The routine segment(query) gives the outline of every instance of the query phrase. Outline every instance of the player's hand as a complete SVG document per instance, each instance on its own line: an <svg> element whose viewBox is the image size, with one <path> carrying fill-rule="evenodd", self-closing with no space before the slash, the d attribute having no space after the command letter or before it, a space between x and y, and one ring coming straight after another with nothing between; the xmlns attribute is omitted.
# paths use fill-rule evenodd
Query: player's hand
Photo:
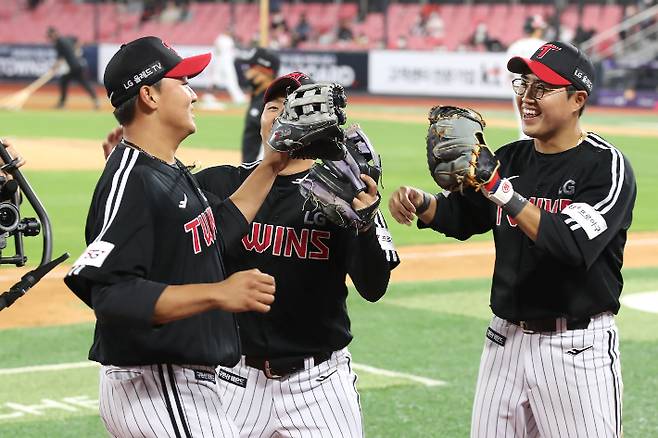
<svg viewBox="0 0 658 438"><path fill-rule="evenodd" d="M20 155L15 147L11 141L3 138L4 139L0 139L0 143L4 146L10 157L17 160L15 164L17 168L22 166L26 164L26 160ZM5 177L11 178L11 175L4 172L2 172ZM5 164L1 159L0 160L0 164Z"/></svg>
<svg viewBox="0 0 658 438"><path fill-rule="evenodd" d="M118 126L118 127L109 132L105 140L103 141L102 146L105 159L106 159L121 140L123 136L123 126Z"/></svg>
<svg viewBox="0 0 658 438"><path fill-rule="evenodd" d="M218 284L218 297L219 307L224 310L231 312L237 312L254 311L264 313L268 312L274 300L275 286L275 278L256 269L252 269L245 271L240 271L233 274L225 280Z"/></svg>
<svg viewBox="0 0 658 438"><path fill-rule="evenodd" d="M402 186L391 194L388 205L391 215L398 223L406 225L411 225L415 218L416 206L421 205L423 201L423 192L415 188L406 186Z"/></svg>
<svg viewBox="0 0 658 438"><path fill-rule="evenodd" d="M359 192L352 202L352 206L355 210L359 210L370 206L375 203L378 199L378 194L377 185L375 181L369 176L365 174L361 174L360 176L362 180L366 183L367 189L366 191Z"/></svg>

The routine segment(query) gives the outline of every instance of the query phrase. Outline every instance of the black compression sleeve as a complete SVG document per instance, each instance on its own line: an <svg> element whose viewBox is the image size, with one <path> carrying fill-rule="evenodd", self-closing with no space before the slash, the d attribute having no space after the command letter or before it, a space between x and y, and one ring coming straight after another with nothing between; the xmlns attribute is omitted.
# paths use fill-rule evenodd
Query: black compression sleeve
<svg viewBox="0 0 658 438"><path fill-rule="evenodd" d="M374 225L370 229L354 237L350 244L348 251L349 256L348 267L348 272L357 290L362 297L371 302L374 302L380 299L386 291L390 276L390 266L385 254L379 243Z"/></svg>

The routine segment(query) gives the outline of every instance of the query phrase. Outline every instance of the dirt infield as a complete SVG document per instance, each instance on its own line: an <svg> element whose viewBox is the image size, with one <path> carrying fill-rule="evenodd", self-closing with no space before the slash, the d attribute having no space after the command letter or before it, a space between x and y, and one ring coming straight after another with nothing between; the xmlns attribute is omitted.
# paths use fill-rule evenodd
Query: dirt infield
<svg viewBox="0 0 658 438"><path fill-rule="evenodd" d="M400 248L401 265L392 272L392 282L457 279L483 277L490 277L493 271L494 251L492 242L462 243L414 246ZM67 267L59 267L50 274L11 307L0 314L0 329L69 324L94 321L94 314L67 289L62 280L67 271ZM636 233L630 235L625 254L624 265L629 268L650 267L658 266L658 233ZM0 290L5 290L20 278L26 269L2 269L0 277Z"/></svg>

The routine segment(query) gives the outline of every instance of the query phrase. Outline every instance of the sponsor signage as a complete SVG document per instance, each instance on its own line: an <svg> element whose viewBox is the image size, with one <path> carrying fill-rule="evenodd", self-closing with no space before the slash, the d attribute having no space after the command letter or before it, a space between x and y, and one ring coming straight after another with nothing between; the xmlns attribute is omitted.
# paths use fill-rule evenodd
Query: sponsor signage
<svg viewBox="0 0 658 438"><path fill-rule="evenodd" d="M368 87L368 52L316 52L284 51L279 53L281 60L280 74L286 74L293 71L301 71L308 74L315 80L319 82L337 82L349 90L361 90L366 91Z"/></svg>
<svg viewBox="0 0 658 438"><path fill-rule="evenodd" d="M506 69L507 57L505 53L492 53L472 52L454 53L435 51L395 51L375 50L370 52L368 65L369 89L370 93L421 96L437 96L495 98L509 98L513 96L510 83L512 76Z"/></svg>

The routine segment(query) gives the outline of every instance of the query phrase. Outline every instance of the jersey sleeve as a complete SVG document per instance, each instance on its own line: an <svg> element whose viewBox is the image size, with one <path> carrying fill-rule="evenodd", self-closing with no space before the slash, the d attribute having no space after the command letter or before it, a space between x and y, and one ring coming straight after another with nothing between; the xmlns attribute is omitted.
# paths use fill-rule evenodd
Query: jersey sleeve
<svg viewBox="0 0 658 438"><path fill-rule="evenodd" d="M138 324L149 324L155 304L166 285L146 280L153 259L154 231L152 212L149 207L145 184L138 171L130 167L133 162L117 173L111 184L106 184L104 189L97 191L88 217L86 235L88 246L75 263L65 278L65 282L70 289L89 306L93 308L98 316L123 314L136 316L131 320ZM106 287L114 294L115 299L96 302L94 292ZM102 304L109 304L111 309Z"/></svg>
<svg viewBox="0 0 658 438"><path fill-rule="evenodd" d="M199 185L204 192L212 208L215 219L220 240L223 250L238 243L243 236L248 232L248 224L242 213L229 198L239 187L245 175L241 174L242 168L226 165L207 168L194 175Z"/></svg>
<svg viewBox="0 0 658 438"><path fill-rule="evenodd" d="M436 195L437 206L435 215L431 222L427 224L418 219L417 223L418 229L431 228L448 236L461 240L465 240L476 234L481 234L489 231L492 227L492 223L489 217L488 209L490 208L489 201L480 193L470 190L463 194L456 192L443 192Z"/></svg>
<svg viewBox="0 0 658 438"><path fill-rule="evenodd" d="M542 210L536 245L557 258L575 266L584 265L587 269L591 266L611 240L622 230L628 229L632 219L632 213L637 191L635 178L630 164L618 150L608 146L601 154L607 154L592 170L592 174L581 183L587 185L578 191L571 204L558 213L552 213Z"/></svg>
<svg viewBox="0 0 658 438"><path fill-rule="evenodd" d="M348 266L348 272L358 292L367 300L373 302L378 300L386 291L390 277L390 271L400 264L400 260L382 213L378 210L373 226L367 231L356 236L352 241L348 251L350 258Z"/></svg>

